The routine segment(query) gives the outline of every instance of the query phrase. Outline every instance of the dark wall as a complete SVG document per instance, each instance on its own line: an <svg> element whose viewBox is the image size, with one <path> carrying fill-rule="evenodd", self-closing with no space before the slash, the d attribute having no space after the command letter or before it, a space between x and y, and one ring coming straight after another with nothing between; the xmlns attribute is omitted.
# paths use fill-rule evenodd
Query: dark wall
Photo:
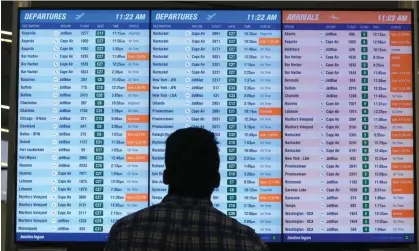
<svg viewBox="0 0 419 251"><path fill-rule="evenodd" d="M2 64L1 65L1 105L9 105L10 101L9 94L10 72L11 52L11 43L1 42L1 60ZM12 10L13 2L3 2L2 0L1 6L2 4L1 13L1 31L12 31ZM1 128L8 128L8 123L9 113L7 109L2 109L1 112L2 116L1 117ZM3 140L7 139L8 133L2 133L1 137ZM2 35L2 39L3 38L11 39L11 37Z"/></svg>
<svg viewBox="0 0 419 251"><path fill-rule="evenodd" d="M123 8L127 7L136 8L150 8L154 7L161 8L172 8L176 7L181 8L254 8L258 9L269 8L340 8L345 9L362 8L376 9L391 8L398 8L398 1L386 1L380 2L374 1L353 1L339 2L341 1L329 2L303 1L270 1L266 2L262 1L248 1L244 2L238 1L216 1L212 2L208 1L191 2L173 1L168 2L138 1L132 1L126 2L122 1L114 2L101 2L99 6L98 6L97 2L65 2L60 1L59 3L54 6L63 8L70 7L77 8L82 7L101 7L105 8L110 7L116 7ZM45 2L37 1L32 3L32 7L47 7L53 5L55 2Z"/></svg>

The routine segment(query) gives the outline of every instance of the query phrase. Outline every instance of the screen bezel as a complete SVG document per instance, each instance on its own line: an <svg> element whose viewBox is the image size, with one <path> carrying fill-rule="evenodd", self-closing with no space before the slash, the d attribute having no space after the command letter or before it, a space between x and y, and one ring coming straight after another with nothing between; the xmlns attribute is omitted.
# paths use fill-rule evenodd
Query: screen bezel
<svg viewBox="0 0 419 251"><path fill-rule="evenodd" d="M18 123L17 119L19 80L19 52L20 16L21 10L121 10L132 10L147 11L158 10L213 10L244 10L242 11L251 10L270 11L274 10L285 11L374 11L405 11L411 13L412 27L412 75L413 114L414 138L413 142L414 154L414 166L416 167L417 150L416 145L416 104L415 99L416 93L415 82L417 77L415 59L417 49L415 45L414 40L416 33L414 9L407 9L403 8L397 9L370 9L318 8L260 8L243 8L231 7L227 8L223 7L209 8L183 7L161 8L138 8L106 7L102 8L88 7L71 7L61 8L47 7L25 8L17 8L17 25L13 32L15 34L12 39L19 41L13 44L16 46L15 56L16 61L12 68L12 76L14 73L15 81L11 81L11 93L14 93L15 102L11 102L10 125L16 125L15 128L10 127L11 138L9 140L9 153L14 157L9 159L9 166L14 167L8 170L12 173L14 187L12 196L9 196L9 203L8 208L13 207L12 217L12 226L10 226L12 231L14 243L32 246L44 246L47 244L51 246L70 246L85 247L90 246L94 249L96 247L102 247L106 242L69 242L47 241L16 241L16 221L17 189L17 146L18 132L17 127ZM344 247L364 245L380 247L397 246L417 243L417 189L416 168L414 168L414 186L415 190L414 199L414 223L415 227L414 238L413 242L303 242L293 243L281 241L277 243L267 242L268 246L299 246L304 247L307 245L332 245L337 249L339 246Z"/></svg>

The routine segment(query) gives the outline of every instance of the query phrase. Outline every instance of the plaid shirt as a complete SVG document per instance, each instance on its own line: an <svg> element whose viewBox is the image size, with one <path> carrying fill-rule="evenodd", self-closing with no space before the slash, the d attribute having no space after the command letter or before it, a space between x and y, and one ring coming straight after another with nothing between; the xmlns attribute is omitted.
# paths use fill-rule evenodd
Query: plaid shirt
<svg viewBox="0 0 419 251"><path fill-rule="evenodd" d="M117 221L110 231L105 251L192 251L196 250L217 251L268 251L267 246L255 232L254 230L227 216L223 213L213 207L211 201L180 197L172 195L167 195L162 202L127 216Z"/></svg>

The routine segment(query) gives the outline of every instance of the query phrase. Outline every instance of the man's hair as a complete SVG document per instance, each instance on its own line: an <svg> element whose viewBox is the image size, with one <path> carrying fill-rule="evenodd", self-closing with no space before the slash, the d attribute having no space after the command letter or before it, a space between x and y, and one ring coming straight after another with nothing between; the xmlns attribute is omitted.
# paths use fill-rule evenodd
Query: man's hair
<svg viewBox="0 0 419 251"><path fill-rule="evenodd" d="M200 128L188 128L177 130L169 136L166 142L165 158L167 181L169 188L169 192L175 193L181 195L195 197L207 197L211 195L215 187L218 187L219 179L219 169L220 159L217 145L218 143L213 133L207 130Z"/></svg>

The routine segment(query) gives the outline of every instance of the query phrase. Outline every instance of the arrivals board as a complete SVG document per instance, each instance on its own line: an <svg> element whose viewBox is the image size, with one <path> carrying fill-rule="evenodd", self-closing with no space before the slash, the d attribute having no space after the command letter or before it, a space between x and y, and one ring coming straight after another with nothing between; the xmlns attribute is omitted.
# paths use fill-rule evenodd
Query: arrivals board
<svg viewBox="0 0 419 251"><path fill-rule="evenodd" d="M413 240L414 224L413 119L412 74L412 34L409 13L397 12L288 11L284 11L283 27L284 65L284 122L283 136L284 166L284 241L349 242L378 242L384 240L402 241Z"/></svg>
<svg viewBox="0 0 419 251"><path fill-rule="evenodd" d="M32 10L20 10L17 122L16 240L22 242L32 241L57 242L103 242L113 224L124 216L160 202L168 191L163 182L165 140L176 128L203 127L214 132L219 142L221 183L212 196L213 205L224 213L251 227L267 242L414 242L413 70L412 61L413 56L411 12L232 10Z"/></svg>

